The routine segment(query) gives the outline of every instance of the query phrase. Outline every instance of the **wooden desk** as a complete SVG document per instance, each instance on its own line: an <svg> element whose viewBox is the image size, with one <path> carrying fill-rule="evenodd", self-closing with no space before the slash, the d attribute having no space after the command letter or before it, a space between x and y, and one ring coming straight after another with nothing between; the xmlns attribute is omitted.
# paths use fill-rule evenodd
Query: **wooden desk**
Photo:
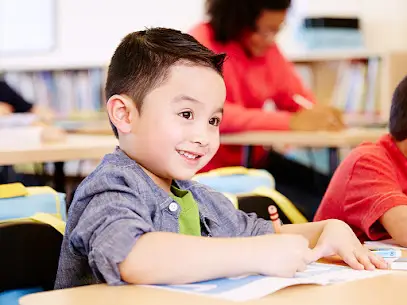
<svg viewBox="0 0 407 305"><path fill-rule="evenodd" d="M98 160L102 159L105 154L112 152L118 143L117 139L113 136L79 135L68 134L65 141L53 143L28 143L23 140L19 143L14 144L6 147L0 147L0 166L5 165L12 165L21 163L54 162L55 167L54 172L54 186L57 191L61 192L65 192L65 180L64 161L94 159Z"/></svg>
<svg viewBox="0 0 407 305"><path fill-rule="evenodd" d="M330 132L326 131L310 132L278 131L267 131L251 132L231 134L223 134L221 137L221 144L240 145L259 145L263 146L286 145L301 147L310 147L315 148L334 147L338 148L347 147L354 147L364 141L370 141L374 142L387 132L387 129L383 128L372 129L358 128L353 128L338 132Z"/></svg>
<svg viewBox="0 0 407 305"><path fill-rule="evenodd" d="M338 148L345 147L353 147L364 141L375 141L388 130L384 128L351 128L340 132L329 132L325 131L313 132L275 131L267 131L249 132L229 134L222 134L221 139L221 144L240 145L259 145L264 146L287 145L302 147L310 147L317 148L334 147ZM113 135L112 129L107 121L93 121L79 126L75 128L68 129L68 132L79 134L106 135Z"/></svg>
<svg viewBox="0 0 407 305"><path fill-rule="evenodd" d="M351 128L340 132L330 132L326 131L310 132L276 131L267 131L251 132L231 134L223 134L221 137L221 144L237 145L241 145L245 146L245 153L243 165L247 167L251 167L252 147L256 145L263 146L285 146L285 145L297 147L320 148L329 148L329 167L332 174L339 163L339 159L338 148L352 148L365 141L375 142L383 135L388 132L386 128Z"/></svg>
<svg viewBox="0 0 407 305"><path fill-rule="evenodd" d="M221 136L221 143L247 146L248 153L247 160L250 160L250 153L252 145L261 145L265 146L282 145L290 145L300 147L330 147L330 160L331 170L335 169L338 162L337 148L346 147L353 147L364 141L375 141L388 130L384 129L350 129L342 132L294 132L284 131L280 132L276 131L268 132L254 132L231 134L226 134ZM68 134L65 142L38 144L32 144L22 141L16 145L0 148L0 165L11 165L20 163L43 162L57 162L74 160L93 159L100 159L106 154L113 151L114 147L118 144L117 140L111 135ZM89 128L88 132L95 129ZM246 165L251 165L248 161Z"/></svg>
<svg viewBox="0 0 407 305"><path fill-rule="evenodd" d="M71 160L94 159L100 159L106 154L112 152L118 141L112 136L80 135L67 135L66 140L62 142L52 143L40 143L36 144L26 143L23 141L15 145L6 147L0 147L0 165L11 165L20 163L43 162L68 161Z"/></svg>
<svg viewBox="0 0 407 305"><path fill-rule="evenodd" d="M94 305L132 305L136 304L151 305L159 305L163 304L170 305L220 305L235 304L256 305L267 304L290 305L341 305L358 304L381 305L389 303L399 305L406 303L404 290L407 284L407 273L399 272L383 276L328 286L320 286L312 285L289 287L277 292L262 299L239 303L211 298L137 286L129 286L111 287L104 285L87 286L78 288L32 294L20 299L20 305Z"/></svg>

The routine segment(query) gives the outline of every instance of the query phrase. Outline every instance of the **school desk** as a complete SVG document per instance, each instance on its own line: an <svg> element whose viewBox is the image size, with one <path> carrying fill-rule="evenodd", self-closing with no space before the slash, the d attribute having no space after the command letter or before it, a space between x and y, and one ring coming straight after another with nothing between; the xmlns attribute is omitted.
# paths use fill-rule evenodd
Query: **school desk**
<svg viewBox="0 0 407 305"><path fill-rule="evenodd" d="M380 305L387 304L400 305L406 303L405 287L407 286L407 272L397 272L397 273L356 281L326 286L306 285L286 288L261 299L240 303L206 297L136 286L130 286L111 287L104 285L96 285L34 294L26 296L20 299L20 305L132 305L136 304L149 305L226 305L230 304L255 305L277 304L282 305L342 305L359 304Z"/></svg>
<svg viewBox="0 0 407 305"><path fill-rule="evenodd" d="M212 298L138 286L131 285L114 287L103 284L39 293L26 296L20 299L20 305L122 305L142 304L147 305L191 305L226 305L230 304L255 305L277 304L286 305L341 305L358 304L381 305L388 303L398 305L405 304L405 297L403 290L407 284L407 271L398 271L391 274L356 281L325 286L309 285L287 287L263 298L246 302L234 302ZM344 265L343 261L338 256L319 260L324 263ZM402 251L402 256L407 258L407 251Z"/></svg>
<svg viewBox="0 0 407 305"><path fill-rule="evenodd" d="M48 143L28 142L23 139L19 142L5 147L0 147L0 165L11 165L21 163L44 162L65 161L87 159L100 159L106 154L112 152L118 141L112 136L83 135L67 134L65 141Z"/></svg>
<svg viewBox="0 0 407 305"><path fill-rule="evenodd" d="M221 134L221 144L240 145L245 147L245 154L242 166L251 167L252 149L254 145L265 146L291 146L299 148L328 148L329 156L329 169L332 174L339 163L339 149L344 148L352 148L365 141L369 141L373 142L378 140L383 134L387 132L387 128L351 128L338 132L331 132L327 131L311 132L281 131L266 131L248 132L229 134ZM79 125L69 131L81 134L89 134L112 135L112 131L108 122L101 121L97 121L86 124Z"/></svg>
<svg viewBox="0 0 407 305"><path fill-rule="evenodd" d="M266 146L290 146L300 148L328 148L329 156L329 169L332 174L335 170L340 162L339 149L344 148L352 148L365 141L377 141L381 136L387 132L387 128L351 128L338 132L331 132L327 131L311 132L281 131L265 131L249 132L229 134L221 134L221 144L239 145L244 146L245 150L243 165L247 167L252 167L252 149L254 145ZM85 124L77 125L69 131L78 134L86 134L113 135L109 123L101 120Z"/></svg>
<svg viewBox="0 0 407 305"><path fill-rule="evenodd" d="M335 170L339 163L339 148L352 148L365 141L375 142L384 134L389 131L385 128L350 128L337 132L329 131L307 132L283 131L266 131L250 132L230 134L223 134L221 137L221 144L240 145L245 146L244 166L251 167L252 150L253 146L257 145L262 146L288 146L314 148L329 148L329 166L331 173Z"/></svg>
<svg viewBox="0 0 407 305"><path fill-rule="evenodd" d="M112 152L118 143L117 139L113 136L68 134L64 141L47 143L43 143L21 139L21 141L14 142L10 145L0 147L0 166L5 165L12 165L22 163L30 163L55 162L54 178L55 188L57 191L64 192L65 181L64 162L72 160L83 160L90 159L101 160L105 154Z"/></svg>
<svg viewBox="0 0 407 305"><path fill-rule="evenodd" d="M290 146L300 148L328 148L329 156L329 169L332 174L340 162L339 149L344 148L352 148L365 141L375 141L388 131L386 128L351 128L338 132L321 131L317 132L275 131L266 131L248 132L229 134L222 134L221 139L221 144L241 145L246 149L242 166L251 167L252 149L254 145L266 146ZM113 135L111 128L107 121L96 121L85 124L79 125L69 130L71 132L82 134Z"/></svg>

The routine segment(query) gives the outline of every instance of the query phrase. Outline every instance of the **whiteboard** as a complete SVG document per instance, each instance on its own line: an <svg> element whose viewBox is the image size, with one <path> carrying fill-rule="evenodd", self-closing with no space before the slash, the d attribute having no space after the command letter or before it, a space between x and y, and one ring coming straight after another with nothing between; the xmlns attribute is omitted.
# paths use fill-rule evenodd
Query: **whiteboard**
<svg viewBox="0 0 407 305"><path fill-rule="evenodd" d="M56 0L0 0L0 53L2 56L7 55L28 55L34 53L44 52L52 50L56 45Z"/></svg>

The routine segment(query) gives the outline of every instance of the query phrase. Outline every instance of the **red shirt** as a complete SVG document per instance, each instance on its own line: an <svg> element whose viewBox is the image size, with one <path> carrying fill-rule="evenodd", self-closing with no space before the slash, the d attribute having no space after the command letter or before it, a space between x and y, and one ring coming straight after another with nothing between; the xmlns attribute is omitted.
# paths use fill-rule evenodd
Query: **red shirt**
<svg viewBox="0 0 407 305"><path fill-rule="evenodd" d="M276 45L271 46L263 57L248 57L240 44L236 42L222 44L215 41L213 30L209 24L205 23L197 26L189 33L207 47L217 53L227 53L227 58L224 64L223 71L227 92L224 115L220 128L221 133L229 133L260 130L288 130L291 113L296 111L300 108L292 99L293 94L299 94L312 101L315 99L303 86L292 64L285 59ZM242 160L242 150L240 146L221 145L219 151L204 170L227 166L240 165ZM278 111L274 112L263 111L263 106L268 99L273 101ZM259 160L264 154L264 150L257 148L254 159Z"/></svg>
<svg viewBox="0 0 407 305"><path fill-rule="evenodd" d="M349 155L340 165L335 173L314 219L316 221L334 218L342 220L349 224L361 241L389 238L388 234L379 221L380 217L391 208L401 205L407 205L407 159L399 149L390 135L385 135L375 144L369 143L363 144L352 151Z"/></svg>

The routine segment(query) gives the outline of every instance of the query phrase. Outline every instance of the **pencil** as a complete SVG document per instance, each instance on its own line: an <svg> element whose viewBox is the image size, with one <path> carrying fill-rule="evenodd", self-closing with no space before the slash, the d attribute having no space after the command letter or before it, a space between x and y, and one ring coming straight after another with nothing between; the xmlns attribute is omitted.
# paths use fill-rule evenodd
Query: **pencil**
<svg viewBox="0 0 407 305"><path fill-rule="evenodd" d="M300 95L297 94L293 96L293 101L305 109L311 109L315 106L314 105L312 102Z"/></svg>
<svg viewBox="0 0 407 305"><path fill-rule="evenodd" d="M270 214L270 219L272 222L275 233L280 233L281 231L281 225L277 209L274 205L270 205L268 208L269 216Z"/></svg>

